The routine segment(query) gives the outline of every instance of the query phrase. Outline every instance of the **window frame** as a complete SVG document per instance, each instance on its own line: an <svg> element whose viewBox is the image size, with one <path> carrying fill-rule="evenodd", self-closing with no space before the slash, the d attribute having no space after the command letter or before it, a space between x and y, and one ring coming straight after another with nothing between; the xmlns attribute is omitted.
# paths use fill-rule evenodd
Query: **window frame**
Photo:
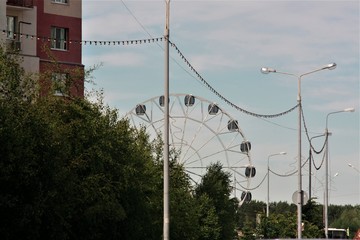
<svg viewBox="0 0 360 240"><path fill-rule="evenodd" d="M66 96L66 92L69 79L69 73L59 72L54 72L51 74L51 78L53 87L53 94L56 96Z"/></svg>
<svg viewBox="0 0 360 240"><path fill-rule="evenodd" d="M6 28L7 32L6 35L6 39L14 40L16 39L17 23L17 17L15 16L7 15L6 18ZM10 30L9 23L9 19L12 19L13 21L13 25L11 29Z"/></svg>
<svg viewBox="0 0 360 240"><path fill-rule="evenodd" d="M69 0L50 0L53 2L51 3L62 4L69 4Z"/></svg>
<svg viewBox="0 0 360 240"><path fill-rule="evenodd" d="M52 26L51 29L51 49L56 50L68 51L69 50L68 45L69 28L58 27L56 26ZM61 36L58 36L59 35Z"/></svg>

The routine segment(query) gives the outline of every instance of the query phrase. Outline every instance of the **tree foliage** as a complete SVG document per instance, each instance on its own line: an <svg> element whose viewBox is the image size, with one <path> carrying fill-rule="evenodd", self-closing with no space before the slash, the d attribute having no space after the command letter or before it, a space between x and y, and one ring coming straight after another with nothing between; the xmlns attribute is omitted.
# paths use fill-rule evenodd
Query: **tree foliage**
<svg viewBox="0 0 360 240"><path fill-rule="evenodd" d="M26 235L31 239L43 238L64 239L74 236L78 239L91 239L108 238L136 239L152 232L151 221L154 214L148 206L156 193L151 183L158 181L159 175L151 164L151 146L147 143L145 133L137 133L130 129L126 121L117 121L116 112L108 110L101 112L97 107L84 101L68 102L56 99L47 99L28 104L1 105L0 113L1 131L0 137L1 165L1 209L6 221L1 225L3 233L13 228L13 234L20 237Z"/></svg>
<svg viewBox="0 0 360 240"><path fill-rule="evenodd" d="M218 217L218 221L220 230L220 239L227 240L232 240L236 234L235 232L236 224L236 211L238 203L236 199L230 198L232 190L230 178L230 174L223 171L220 163L216 163L209 166L206 174L202 178L201 183L196 187L195 192L197 197L208 196L211 200Z"/></svg>
<svg viewBox="0 0 360 240"><path fill-rule="evenodd" d="M161 229L160 224L152 219L161 217L161 211L153 207L160 205L158 197L160 190L153 187L161 180L161 175L152 159L152 147L144 131L139 132L130 128L127 121L119 119L117 112L101 104L94 104L82 99L55 98L51 94L37 99L38 94L33 94L30 102L24 95L28 89L24 87L35 83L31 87L35 92L36 78L24 84L28 79L20 65L16 55L9 55L0 50L0 64L1 68L0 81L1 90L0 107L0 210L1 214L0 233L3 239L134 239L151 238L155 229Z"/></svg>
<svg viewBox="0 0 360 240"><path fill-rule="evenodd" d="M0 44L0 100L13 102L16 101L33 101L38 96L39 86L37 83L37 78L34 74L25 73L24 69L20 66L22 59L18 55L14 54L10 54L6 52Z"/></svg>
<svg viewBox="0 0 360 240"><path fill-rule="evenodd" d="M0 233L1 239L126 239L160 239L162 234L163 218L163 143L160 137L151 143L144 129L133 129L127 120L120 119L117 111L103 104L101 96L96 102L91 102L86 99L55 97L50 94L39 98L36 76L26 75L16 55L9 55L0 50ZM242 233L242 239L269 238L285 238L296 237L296 205L284 202L270 203L270 218L265 217L265 202L253 201L243 204L239 209L237 199L231 197L231 175L224 172L220 163L210 165L198 186L193 186L183 166L177 163L178 151L171 148L170 161L170 239L211 240L231 240L237 237L236 230ZM360 206L339 206L329 205L329 227L349 228L351 238L360 224ZM309 238L318 238L322 228L322 206L310 200L303 208L304 231L303 236Z"/></svg>
<svg viewBox="0 0 360 240"><path fill-rule="evenodd" d="M270 214L268 218L264 216L262 218L260 223L257 227L256 231L256 236L257 236L261 238L271 239L280 238L296 238L296 215L290 213L287 213L283 214Z"/></svg>
<svg viewBox="0 0 360 240"><path fill-rule="evenodd" d="M353 238L355 234L360 227L360 205L354 207L348 206L344 206L347 208L343 209L343 210L338 218L330 224L331 227L338 228L349 229L350 237L351 238Z"/></svg>
<svg viewBox="0 0 360 240"><path fill-rule="evenodd" d="M265 218L265 210L266 206L264 202L254 200L243 205L238 209L239 221L237 226L241 234L241 239L268 238L275 238L296 236L297 228L296 215L296 205L285 202L270 203L270 213L269 218ZM329 227L341 228L345 229L349 228L350 238L352 238L356 232L359 226L358 219L360 209L360 205L353 206L349 205L339 206L341 205L329 205ZM305 204L302 211L303 215L302 219L304 224L302 235L305 238L324 238L323 221L323 206L312 199Z"/></svg>
<svg viewBox="0 0 360 240"><path fill-rule="evenodd" d="M159 139L151 143L144 129L131 129L128 121L119 118L117 111L104 105L101 100L93 103L85 99L55 97L50 94L39 98L36 78L27 78L15 55L8 56L0 50L0 190L0 236L4 239L140 239L160 239L162 234L163 216L163 184L162 143ZM172 149L170 165L170 231L171 239L191 239L196 240L215 239L231 239L234 235L237 201L231 198L230 176L222 171L220 164L210 167L200 186L195 191L184 168L176 162L177 152ZM28 97L25 93L31 93Z"/></svg>
<svg viewBox="0 0 360 240"><path fill-rule="evenodd" d="M323 223L322 206L314 201L315 200L311 199L302 207L303 220L306 224L304 230L305 228L304 236L306 236L314 238L319 238L323 236L323 231L324 227Z"/></svg>
<svg viewBox="0 0 360 240"><path fill-rule="evenodd" d="M259 215L264 215L266 210L266 204L263 202L255 200L252 200L238 208L237 213L238 219L237 223L237 227L238 229L242 229L246 227L248 228L255 229L257 225L257 224L256 220Z"/></svg>

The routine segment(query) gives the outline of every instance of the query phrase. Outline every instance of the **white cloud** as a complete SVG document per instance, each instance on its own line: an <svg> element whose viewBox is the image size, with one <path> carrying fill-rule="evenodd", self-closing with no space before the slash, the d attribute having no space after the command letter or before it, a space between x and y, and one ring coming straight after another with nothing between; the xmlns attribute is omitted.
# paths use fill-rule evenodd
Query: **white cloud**
<svg viewBox="0 0 360 240"><path fill-rule="evenodd" d="M175 36L183 36L178 41L184 40L194 45L194 52L204 54L204 49L207 49L210 59L216 54L221 59L230 58L243 61L242 56L246 56L246 64L260 57L284 58L293 61L294 65L298 63L304 63L316 60L322 57L328 61L329 57L341 55L344 50L358 42L359 38L358 32L359 26L357 19L356 10L350 9L355 6L332 2L324 8L324 3L320 2L314 3L309 8L307 3L301 7L297 4L288 4L284 1L272 1L270 9L267 4L259 5L258 1L252 2L225 2L221 4L208 4L205 9L203 4L199 3L195 4L187 3L188 8L180 8L181 4L177 4L180 9L174 9L175 14L180 16L174 20L175 26ZM190 17L184 18L186 12ZM200 26L195 29L195 36L193 31L196 26ZM351 17L344 18L344 14ZM201 26L206 23L206 27Z"/></svg>
<svg viewBox="0 0 360 240"><path fill-rule="evenodd" d="M140 4L135 2L102 0L101 2L97 1L89 1L91 0L83 2L83 8L85 8L86 13L83 19L83 32L84 38L99 40L100 35L105 40L126 40L133 39L133 37L143 36L149 38L149 34L153 37L158 37L162 36L163 32L159 32L157 26L161 26L160 20L163 19L162 14L155 12L159 12L158 6L163 4L153 4L153 2L144 2ZM137 8L133 7L134 3ZM147 14L151 12L154 14Z"/></svg>
<svg viewBox="0 0 360 240"><path fill-rule="evenodd" d="M98 54L91 56L85 56L83 60L87 65L92 65L96 64L103 63L104 66L109 67L138 67L145 64L146 63L146 59L145 55L128 52L123 53L115 52L114 51L110 53L104 53Z"/></svg>

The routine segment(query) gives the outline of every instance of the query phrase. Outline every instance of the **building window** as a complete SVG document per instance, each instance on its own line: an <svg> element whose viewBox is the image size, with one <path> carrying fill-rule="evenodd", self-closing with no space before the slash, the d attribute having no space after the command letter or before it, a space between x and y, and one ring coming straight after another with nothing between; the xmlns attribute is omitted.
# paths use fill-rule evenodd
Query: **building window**
<svg viewBox="0 0 360 240"><path fill-rule="evenodd" d="M68 73L52 73L52 79L54 94L56 96L65 96L66 91L67 93L68 81L69 77Z"/></svg>
<svg viewBox="0 0 360 240"><path fill-rule="evenodd" d="M51 48L54 49L67 50L68 48L68 43L67 45L68 37L68 29L65 28L53 27L51 29Z"/></svg>
<svg viewBox="0 0 360 240"><path fill-rule="evenodd" d="M15 39L16 33L16 17L12 16L8 16L6 17L7 19L7 38L10 39Z"/></svg>
<svg viewBox="0 0 360 240"><path fill-rule="evenodd" d="M57 3L67 4L69 0L52 0L52 2Z"/></svg>

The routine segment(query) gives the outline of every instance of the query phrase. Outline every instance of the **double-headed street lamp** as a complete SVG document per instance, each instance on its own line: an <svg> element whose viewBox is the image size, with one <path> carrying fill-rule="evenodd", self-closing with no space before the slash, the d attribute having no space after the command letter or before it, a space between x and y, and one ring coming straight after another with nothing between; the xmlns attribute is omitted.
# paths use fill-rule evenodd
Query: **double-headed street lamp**
<svg viewBox="0 0 360 240"><path fill-rule="evenodd" d="M353 108L347 108L340 111L331 112L327 114L326 119L326 127L325 131L326 139L326 152L325 171L325 198L324 215L325 233L325 237L328 238L328 192L329 194L328 185L328 181L329 161L329 143L328 145L329 139L329 134L330 136L328 129L328 119L330 115L338 113L347 112L353 112L356 110Z"/></svg>
<svg viewBox="0 0 360 240"><path fill-rule="evenodd" d="M287 153L285 152L280 152L278 153L272 154L268 156L267 165L267 201L266 216L269 217L269 190L270 186L269 181L270 180L269 175L270 171L269 164L270 157L278 155L284 155Z"/></svg>
<svg viewBox="0 0 360 240"><path fill-rule="evenodd" d="M302 115L301 94L301 80L303 76L311 74L319 71L326 70L332 70L336 68L336 63L331 63L327 65L309 72L304 73L300 75L292 74L293 73L281 72L276 70L272 68L265 67L261 68L261 72L265 74L270 73L277 73L281 74L294 76L297 77L298 81L298 93L297 97L298 105L298 187L297 208L297 235L298 239L301 239L302 231L302 209L303 199L302 186L301 165L301 161L302 157L301 152L301 131L302 133L301 126Z"/></svg>
<svg viewBox="0 0 360 240"><path fill-rule="evenodd" d="M165 109L164 114L164 148L163 171L163 240L170 240L170 204L169 187L170 183L169 162L169 49L170 27L169 21L170 9L170 0L166 0L166 10L165 29L164 33L165 45L165 66L164 89L164 105Z"/></svg>

